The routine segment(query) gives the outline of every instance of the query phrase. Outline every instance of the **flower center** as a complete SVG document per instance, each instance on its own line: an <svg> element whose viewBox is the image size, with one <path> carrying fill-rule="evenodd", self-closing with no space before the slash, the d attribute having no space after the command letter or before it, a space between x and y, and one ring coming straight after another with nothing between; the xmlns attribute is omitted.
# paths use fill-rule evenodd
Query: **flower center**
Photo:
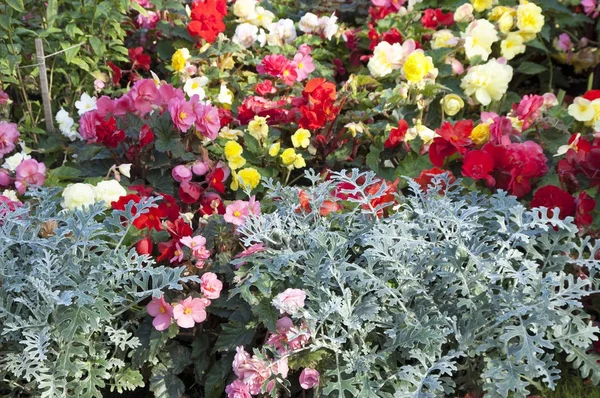
<svg viewBox="0 0 600 398"><path fill-rule="evenodd" d="M303 64L301 61L297 66L298 69L302 69L303 68Z"/></svg>
<svg viewBox="0 0 600 398"><path fill-rule="evenodd" d="M199 87L198 83L197 82L193 82L191 86L192 89L195 89Z"/></svg>
<svg viewBox="0 0 600 398"><path fill-rule="evenodd" d="M187 315L191 314L192 310L191 308L187 308L185 309L184 310L184 314Z"/></svg>
<svg viewBox="0 0 600 398"><path fill-rule="evenodd" d="M179 118L182 120L183 120L187 117L187 113L185 111L181 111L179 114Z"/></svg>
<svg viewBox="0 0 600 398"><path fill-rule="evenodd" d="M234 212L234 216L236 217L240 217L241 215L240 211L235 210L237 211Z"/></svg>
<svg viewBox="0 0 600 398"><path fill-rule="evenodd" d="M166 313L166 311L165 307L161 306L159 309L159 312L162 314Z"/></svg>

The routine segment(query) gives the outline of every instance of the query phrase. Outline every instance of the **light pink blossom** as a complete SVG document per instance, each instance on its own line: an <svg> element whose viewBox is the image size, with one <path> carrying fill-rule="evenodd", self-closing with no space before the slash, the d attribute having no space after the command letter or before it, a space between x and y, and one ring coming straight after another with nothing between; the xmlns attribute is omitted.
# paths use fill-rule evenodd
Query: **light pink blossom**
<svg viewBox="0 0 600 398"><path fill-rule="evenodd" d="M236 353L232 364L232 368L235 375L239 377L239 370L241 366L245 363L250 360L251 357L249 353L246 352L243 346L239 346L237 347L236 348Z"/></svg>
<svg viewBox="0 0 600 398"><path fill-rule="evenodd" d="M193 95L191 100L196 118L195 124L196 128L202 136L214 140L218 135L220 128L220 119L217 108L211 105L198 102L198 95Z"/></svg>
<svg viewBox="0 0 600 398"><path fill-rule="evenodd" d="M197 323L201 323L206 319L207 315L205 310L206 306L204 301L198 298L188 297L173 307L173 316L179 326L183 328L192 328Z"/></svg>
<svg viewBox="0 0 600 398"><path fill-rule="evenodd" d="M0 121L0 158L9 153L13 151L20 135L16 124L3 121Z"/></svg>
<svg viewBox="0 0 600 398"><path fill-rule="evenodd" d="M302 81L308 78L309 74L315 70L315 66L313 60L313 58L309 55L304 55L301 53L297 53L294 57L292 62L296 67L297 78L295 79L298 81Z"/></svg>
<svg viewBox="0 0 600 398"><path fill-rule="evenodd" d="M146 306L147 313L151 316L155 318L152 323L156 330L161 331L168 329L172 321L173 317L173 308L170 304L165 301L164 296L162 296L159 298L153 297L151 302Z"/></svg>
<svg viewBox="0 0 600 398"><path fill-rule="evenodd" d="M223 285L221 281L217 277L217 275L211 272L206 272L208 273L203 274L201 278L201 290L204 296L209 299L216 299L220 297L220 293L222 289Z"/></svg>
<svg viewBox="0 0 600 398"><path fill-rule="evenodd" d="M199 250L203 249L204 248L206 243L206 239L203 236L199 235L198 236L192 237L190 236L184 237L180 239L180 243L181 243L191 249L193 255L195 256L195 253Z"/></svg>
<svg viewBox="0 0 600 398"><path fill-rule="evenodd" d="M300 308L304 307L304 302L307 296L305 292L300 289L294 289L290 288L276 296L272 303L278 310L279 308L281 314L287 313L290 314L295 314Z"/></svg>
<svg viewBox="0 0 600 398"><path fill-rule="evenodd" d="M172 176L174 180L180 183L183 182L190 182L193 176L192 173L192 170L188 167L184 165L176 165L172 170Z"/></svg>
<svg viewBox="0 0 600 398"><path fill-rule="evenodd" d="M155 82L151 79L143 79L137 81L129 92L133 101L133 105L140 115L144 115L150 112L159 98L159 92Z"/></svg>
<svg viewBox="0 0 600 398"><path fill-rule="evenodd" d="M20 194L24 194L28 186L33 185L42 186L45 181L45 175L46 168L43 162L41 163L34 159L23 160L15 169L16 177L15 186Z"/></svg>
<svg viewBox="0 0 600 398"><path fill-rule="evenodd" d="M315 386L319 384L319 378L320 374L317 370L310 368L304 368L299 378L300 386L304 389L311 389Z"/></svg>
<svg viewBox="0 0 600 398"><path fill-rule="evenodd" d="M193 108L192 104L183 100L181 100L174 98L169 101L168 106L168 110L171 116L173 122L179 131L185 132L195 123L196 119L196 115Z"/></svg>
<svg viewBox="0 0 600 398"><path fill-rule="evenodd" d="M226 208L226 212L224 216L224 220L237 226L244 225L245 219L249 215L248 202L237 200L230 204Z"/></svg>
<svg viewBox="0 0 600 398"><path fill-rule="evenodd" d="M170 260L170 263L179 262L181 262L183 259L183 255L184 255L183 251L179 242L175 244L175 250L173 254L173 256Z"/></svg>
<svg viewBox="0 0 600 398"><path fill-rule="evenodd" d="M262 385L271 375L271 371L268 363L254 356L252 358L242 363L238 368L238 375L241 381L249 387L249 391L252 395L256 395L260 394Z"/></svg>
<svg viewBox="0 0 600 398"><path fill-rule="evenodd" d="M228 398L252 398L252 395L250 394L248 386L240 380L236 380L228 385L225 390Z"/></svg>

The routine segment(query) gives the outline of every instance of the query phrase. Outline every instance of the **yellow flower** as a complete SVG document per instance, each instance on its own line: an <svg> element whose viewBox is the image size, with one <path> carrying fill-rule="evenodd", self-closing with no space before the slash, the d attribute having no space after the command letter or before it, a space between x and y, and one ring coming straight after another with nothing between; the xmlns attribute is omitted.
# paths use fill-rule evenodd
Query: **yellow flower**
<svg viewBox="0 0 600 398"><path fill-rule="evenodd" d="M542 9L538 6L533 3L528 3L519 5L517 9L517 26L519 30L525 33L537 34L541 31L544 24L544 17L542 14Z"/></svg>
<svg viewBox="0 0 600 398"><path fill-rule="evenodd" d="M576 97L573 102L568 108L568 113L577 120L586 122L591 120L594 118L595 112L592 102L582 97Z"/></svg>
<svg viewBox="0 0 600 398"><path fill-rule="evenodd" d="M237 172L236 174L235 170L231 170L231 175L232 179L230 184L230 188L234 191L237 191L239 187L239 182Z"/></svg>
<svg viewBox="0 0 600 398"><path fill-rule="evenodd" d="M447 29L443 29L434 33L431 40L431 45L432 49L445 48L449 48L453 47L457 44L457 40L451 31Z"/></svg>
<svg viewBox="0 0 600 398"><path fill-rule="evenodd" d="M470 0L473 5L475 11L480 12L484 11L492 7L493 3L493 0Z"/></svg>
<svg viewBox="0 0 600 398"><path fill-rule="evenodd" d="M234 156L236 157L229 158L228 161L229 166L233 171L242 167L246 164L246 160L241 156Z"/></svg>
<svg viewBox="0 0 600 398"><path fill-rule="evenodd" d="M352 135L352 137L356 137L357 133L363 133L364 131L364 126L362 122L357 123L353 122L347 123L344 127L348 129Z"/></svg>
<svg viewBox="0 0 600 398"><path fill-rule="evenodd" d="M237 178L240 184L249 188L252 189L256 188L259 185L261 177L260 173L254 168L246 168L241 170L237 174Z"/></svg>
<svg viewBox="0 0 600 398"><path fill-rule="evenodd" d="M474 128L471 133L470 137L473 143L477 145L482 145L489 141L490 137L490 123L481 123Z"/></svg>
<svg viewBox="0 0 600 398"><path fill-rule="evenodd" d="M181 72L185 69L187 61L190 57L189 50L185 48L180 49L176 50L172 57L172 64L171 64L173 68L176 72Z"/></svg>
<svg viewBox="0 0 600 398"><path fill-rule="evenodd" d="M489 21L496 21L500 19L504 14L509 13L509 15L511 15L516 12L513 8L508 7L504 6L497 6L493 8L488 17Z"/></svg>
<svg viewBox="0 0 600 398"><path fill-rule="evenodd" d="M278 154L280 150L280 143L277 142L277 143L272 144L269 149L269 155L272 157L276 157Z"/></svg>
<svg viewBox="0 0 600 398"><path fill-rule="evenodd" d="M441 100L441 104L445 113L450 116L454 116L464 107L464 103L463 99L459 96L455 94L448 94Z"/></svg>
<svg viewBox="0 0 600 398"><path fill-rule="evenodd" d="M228 141L224 147L224 151L225 157L229 160L233 158L240 157L243 152L243 150L242 146L235 141Z"/></svg>
<svg viewBox="0 0 600 398"><path fill-rule="evenodd" d="M523 43L523 37L518 33L512 32L507 35L506 39L502 40L501 45L501 51L502 55L508 60L512 59L517 55L525 52L526 47Z"/></svg>
<svg viewBox="0 0 600 398"><path fill-rule="evenodd" d="M302 155L301 154L297 154L293 165L296 169L300 169L301 168L306 167L306 163Z"/></svg>
<svg viewBox="0 0 600 398"><path fill-rule="evenodd" d="M295 148L299 147L306 148L308 147L310 143L310 139L311 135L309 130L301 128L300 127L291 137L292 143Z"/></svg>
<svg viewBox="0 0 600 398"><path fill-rule="evenodd" d="M294 149L293 148L289 148L284 150L280 157L284 165L287 166L293 165L294 162L296 158L296 153Z"/></svg>
<svg viewBox="0 0 600 398"><path fill-rule="evenodd" d="M243 136L243 132L239 130L234 129L230 129L228 126L224 126L220 131L219 133L219 137L222 138L230 140L237 140L239 136Z"/></svg>
<svg viewBox="0 0 600 398"><path fill-rule="evenodd" d="M514 25L514 19L513 15L509 12L505 13L504 13L498 21L498 26L501 32L506 34L510 32Z"/></svg>
<svg viewBox="0 0 600 398"><path fill-rule="evenodd" d="M404 73L407 80L413 83L417 83L421 81L424 77L434 69L434 66L431 57L426 57L423 51L417 50L410 54L405 63L403 67Z"/></svg>
<svg viewBox="0 0 600 398"><path fill-rule="evenodd" d="M254 116L253 120L249 122L248 126L248 130L251 136L255 138L260 141L260 140L265 139L268 135L269 128L267 124L267 118L265 117Z"/></svg>

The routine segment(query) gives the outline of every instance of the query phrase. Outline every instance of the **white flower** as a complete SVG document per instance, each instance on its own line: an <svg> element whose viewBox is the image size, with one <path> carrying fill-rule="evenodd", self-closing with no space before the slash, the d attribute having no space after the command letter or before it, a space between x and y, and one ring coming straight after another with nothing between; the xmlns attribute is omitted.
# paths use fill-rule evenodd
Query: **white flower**
<svg viewBox="0 0 600 398"><path fill-rule="evenodd" d="M299 24L299 28L302 32L307 33L312 33L316 31L317 31L319 24L319 19L315 14L308 12L310 13L307 13L300 19Z"/></svg>
<svg viewBox="0 0 600 398"><path fill-rule="evenodd" d="M473 13L474 9L472 4L468 3L466 3L457 8L454 14L454 18L455 22L469 22L473 20Z"/></svg>
<svg viewBox="0 0 600 398"><path fill-rule="evenodd" d="M553 156L555 157L563 155L567 153L569 149L572 149L577 150L577 145L581 137L581 133L577 133L575 138L571 144L563 145L558 148L557 153Z"/></svg>
<svg viewBox="0 0 600 398"><path fill-rule="evenodd" d="M128 178L130 178L130 173L132 165L133 164L122 164L117 167L117 168L119 172Z"/></svg>
<svg viewBox="0 0 600 398"><path fill-rule="evenodd" d="M233 11L234 15L238 17L242 22L246 22L255 17L256 12L255 12L257 1L255 0L237 0L233 7Z"/></svg>
<svg viewBox="0 0 600 398"><path fill-rule="evenodd" d="M12 201L15 202L20 202L20 200L18 198L15 190L11 190L7 189L0 194L5 197L6 197Z"/></svg>
<svg viewBox="0 0 600 398"><path fill-rule="evenodd" d="M95 195L93 186L91 184L79 183L68 185L63 191L62 195L63 199L61 206L66 209L71 210L80 209L95 204Z"/></svg>
<svg viewBox="0 0 600 398"><path fill-rule="evenodd" d="M388 42L382 41L375 48L371 58L368 63L368 67L372 75L377 78L386 76L394 70L402 68L402 63L405 57L405 52L403 48L399 43L389 44Z"/></svg>
<svg viewBox="0 0 600 398"><path fill-rule="evenodd" d="M338 29L337 20L338 18L333 13L331 17L327 17L327 16L319 18L318 24L320 32L329 40L337 33Z"/></svg>
<svg viewBox="0 0 600 398"><path fill-rule="evenodd" d="M2 167L10 171L14 172L21 162L25 160L31 159L31 156L28 155L24 152L19 152L7 158L5 158L5 161Z"/></svg>
<svg viewBox="0 0 600 398"><path fill-rule="evenodd" d="M415 126L414 131L410 131L413 129L409 129L406 136L410 136L414 135L413 140L418 135L425 145L430 144L436 136L440 136L436 132L423 125L418 121ZM407 141L410 139L406 139Z"/></svg>
<svg viewBox="0 0 600 398"><path fill-rule="evenodd" d="M268 28L273 22L275 18L275 16L271 11L267 10L262 7L256 7L254 15L250 18L249 22L256 26L260 26L264 28Z"/></svg>
<svg viewBox="0 0 600 398"><path fill-rule="evenodd" d="M453 35L452 31L447 29L443 29L438 31L434 33L432 37L431 44L432 49L445 48L455 47L459 40Z"/></svg>
<svg viewBox="0 0 600 398"><path fill-rule="evenodd" d="M485 106L489 105L492 101L499 101L508 89L508 85L512 78L513 72L513 68L508 65L500 63L494 58L485 64L471 67L463 78L461 83L461 87L469 97L475 93L475 97L479 103Z"/></svg>
<svg viewBox="0 0 600 398"><path fill-rule="evenodd" d="M471 59L476 56L480 56L482 60L487 61L492 51L491 47L493 43L499 40L498 34L493 24L485 19L481 19L473 21L469 24L463 36L465 39L464 47L467 58Z"/></svg>
<svg viewBox="0 0 600 398"><path fill-rule="evenodd" d="M183 90L190 98L194 95L198 95L200 100L205 99L205 91L203 87L208 83L208 78L204 76L192 78L186 80Z"/></svg>
<svg viewBox="0 0 600 398"><path fill-rule="evenodd" d="M233 95L232 91L228 89L225 83L222 83L220 87L220 91L218 96L217 99L218 102L223 104L227 104L231 105L233 101Z"/></svg>
<svg viewBox="0 0 600 398"><path fill-rule="evenodd" d="M295 28L294 23L291 19L282 19L268 26L269 32L267 39L269 45L280 45L284 43L289 44L295 40L297 36Z"/></svg>
<svg viewBox="0 0 600 398"><path fill-rule="evenodd" d="M75 106L78 110L78 115L82 115L89 111L98 109L97 108L96 101L96 97L90 97L87 93L83 93L80 99L80 100L75 102Z"/></svg>
<svg viewBox="0 0 600 398"><path fill-rule="evenodd" d="M233 42L245 48L251 47L258 38L258 27L249 23L243 23L237 26L234 36L232 39Z"/></svg>
<svg viewBox="0 0 600 398"><path fill-rule="evenodd" d="M110 180L108 181L102 181L97 184L93 189L95 200L97 202L103 201L105 207L109 208L111 206L111 202L116 201L122 196L126 196L127 192L120 184L117 180Z"/></svg>
<svg viewBox="0 0 600 398"><path fill-rule="evenodd" d="M73 124L74 123L73 119L69 116L68 112L64 110L65 109L61 107L61 108L57 113L55 117L56 122L60 124L67 123L71 122L69 123Z"/></svg>
<svg viewBox="0 0 600 398"><path fill-rule="evenodd" d="M523 38L518 32L510 32L506 37L501 43L501 50L502 56L509 60L513 59L517 55L525 52L526 48Z"/></svg>
<svg viewBox="0 0 600 398"><path fill-rule="evenodd" d="M576 120L585 122L590 121L594 118L595 112L592 102L588 100L583 97L576 97L571 105L569 105L568 110L569 115L575 118Z"/></svg>
<svg viewBox="0 0 600 398"><path fill-rule="evenodd" d="M267 37L266 32L262 29L260 29L256 40L257 40L261 47L264 47L267 41Z"/></svg>

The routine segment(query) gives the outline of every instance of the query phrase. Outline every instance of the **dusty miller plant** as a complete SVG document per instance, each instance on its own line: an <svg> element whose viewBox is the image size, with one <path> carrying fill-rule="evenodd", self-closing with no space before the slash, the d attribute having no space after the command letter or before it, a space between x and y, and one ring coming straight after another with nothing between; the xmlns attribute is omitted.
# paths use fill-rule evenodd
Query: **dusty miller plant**
<svg viewBox="0 0 600 398"><path fill-rule="evenodd" d="M598 262L593 259L600 245L579 237L572 219L559 220L557 209L551 218L546 209L528 209L502 191L491 197L462 189L442 176L425 192L413 181L409 181L410 195L402 198L388 217L376 216L389 204L372 205L385 193L385 186L373 193L366 189L377 182L373 173L355 171L335 173L330 181L320 182L317 175L308 174L313 186L305 189L313 212L299 211L299 188L268 184L274 211L249 219L240 231L245 245L264 243L266 250L240 260L239 282L235 291L251 303L270 298L290 287L306 290L308 298L305 310L299 317L308 320L313 338L309 350L329 353L315 364L322 371L322 396L401 397L444 397L476 387L488 397L527 397L532 386L554 388L560 377L557 361L559 354L595 383L600 382L600 369L596 356L586 353L598 332L582 309L580 299L596 291ZM323 217L317 211L334 189L349 195L345 211ZM590 278L579 279L567 271L574 265L589 268Z"/></svg>
<svg viewBox="0 0 600 398"><path fill-rule="evenodd" d="M125 211L108 211L100 204L72 212L60 211L56 190L31 191L32 200L11 213L0 207L0 213L6 213L0 220L0 347L0 392L10 391L14 396L24 393L44 397L101 397L103 388L121 392L145 385L142 376L128 357L141 342L133 334L139 302L151 296L160 296L163 289L181 289L179 282L190 279L182 276L183 268L156 267L148 256L141 256L123 244L133 219L157 204L152 200L140 205L130 202Z"/></svg>

